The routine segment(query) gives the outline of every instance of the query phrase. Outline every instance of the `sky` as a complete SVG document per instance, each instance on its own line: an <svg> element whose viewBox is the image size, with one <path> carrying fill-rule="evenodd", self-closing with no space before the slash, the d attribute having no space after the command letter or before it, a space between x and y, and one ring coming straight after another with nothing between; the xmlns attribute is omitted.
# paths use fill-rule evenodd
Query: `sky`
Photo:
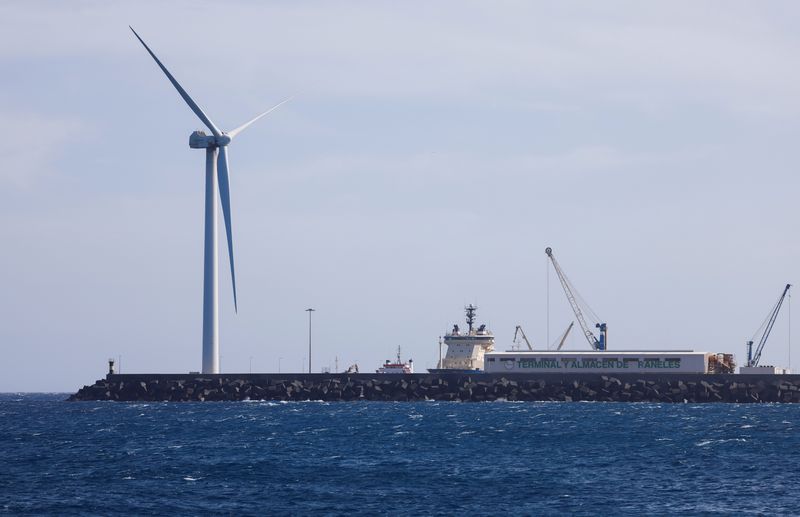
<svg viewBox="0 0 800 517"><path fill-rule="evenodd" d="M128 29L132 25L215 123L230 130L290 95L295 98L242 133L229 148L239 311L235 315L224 246L220 248L220 336L222 372L298 371L308 367L308 307L313 307L313 371L358 363L361 372L375 369L401 346L403 359L413 358L418 371L436 364L439 336L463 319L464 304L478 304L478 320L495 332L498 350L509 349L516 325L521 325L536 348L547 348L574 318L543 251L548 245L591 308L608 324L610 349L688 349L734 353L741 364L749 340L784 289L800 275L797 136L800 132L799 4L787 1L353 2L193 2L11 1L0 3L0 119L5 127L0 194L0 391L73 391L106 375L108 357L121 358L122 373L195 371L201 366L204 155L188 147L188 136L202 126ZM791 351L793 310L789 300L764 351L761 363L800 366L800 351ZM566 347L586 351L582 335L573 331Z"/></svg>

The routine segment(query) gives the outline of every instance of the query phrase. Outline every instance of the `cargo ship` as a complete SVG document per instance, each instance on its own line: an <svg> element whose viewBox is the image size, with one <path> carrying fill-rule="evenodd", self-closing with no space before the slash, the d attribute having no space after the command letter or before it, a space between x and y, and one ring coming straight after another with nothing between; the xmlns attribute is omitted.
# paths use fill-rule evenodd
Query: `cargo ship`
<svg viewBox="0 0 800 517"><path fill-rule="evenodd" d="M458 324L454 324L451 331L444 336L444 343L447 347L446 355L442 358L442 342L440 338L439 346L439 357L437 368L427 370L431 373L471 373L483 371L485 354L494 351L495 342L493 333L483 323L475 329L477 306L471 304L465 307L467 328L465 332L461 330Z"/></svg>

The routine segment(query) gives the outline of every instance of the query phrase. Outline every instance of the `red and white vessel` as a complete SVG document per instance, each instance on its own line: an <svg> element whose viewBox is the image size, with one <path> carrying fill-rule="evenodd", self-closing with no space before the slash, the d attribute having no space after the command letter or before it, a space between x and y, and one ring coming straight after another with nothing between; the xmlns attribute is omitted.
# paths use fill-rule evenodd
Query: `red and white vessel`
<svg viewBox="0 0 800 517"><path fill-rule="evenodd" d="M383 365L375 372L379 374L413 374L413 359L409 359L408 362L402 362L401 359L400 347L398 345L396 362L392 362L387 359Z"/></svg>

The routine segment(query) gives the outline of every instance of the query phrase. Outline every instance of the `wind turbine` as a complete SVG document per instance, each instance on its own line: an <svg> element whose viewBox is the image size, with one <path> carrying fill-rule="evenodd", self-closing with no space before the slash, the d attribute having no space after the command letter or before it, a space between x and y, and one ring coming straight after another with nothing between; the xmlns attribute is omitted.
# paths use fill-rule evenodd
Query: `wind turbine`
<svg viewBox="0 0 800 517"><path fill-rule="evenodd" d="M231 211L227 148L234 137L255 122L279 107L290 99L285 100L231 131L227 132L220 130L208 117L177 81L133 28L129 27L191 109L213 134L208 136L202 131L195 131L190 135L189 148L206 150L204 260L203 317L203 334L202 373L219 373L219 354L218 309L219 305L218 284L218 233L217 229L218 209L218 199L221 204L225 226L235 309L238 314L232 235ZM219 189L219 198L217 194L217 184Z"/></svg>

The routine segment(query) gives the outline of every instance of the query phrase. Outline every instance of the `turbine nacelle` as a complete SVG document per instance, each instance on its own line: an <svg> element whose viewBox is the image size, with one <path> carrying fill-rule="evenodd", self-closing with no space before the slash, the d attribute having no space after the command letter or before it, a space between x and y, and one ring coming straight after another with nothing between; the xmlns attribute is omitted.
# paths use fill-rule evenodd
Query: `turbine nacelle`
<svg viewBox="0 0 800 517"><path fill-rule="evenodd" d="M189 142L190 148L197 149L201 149L227 146L231 141L231 137L223 133L221 136L207 135L202 131L195 131L190 136Z"/></svg>
<svg viewBox="0 0 800 517"><path fill-rule="evenodd" d="M211 136L207 135L202 131L195 131L190 135L189 144L190 148L197 149L202 149L216 146L215 142L215 138L212 134Z"/></svg>

